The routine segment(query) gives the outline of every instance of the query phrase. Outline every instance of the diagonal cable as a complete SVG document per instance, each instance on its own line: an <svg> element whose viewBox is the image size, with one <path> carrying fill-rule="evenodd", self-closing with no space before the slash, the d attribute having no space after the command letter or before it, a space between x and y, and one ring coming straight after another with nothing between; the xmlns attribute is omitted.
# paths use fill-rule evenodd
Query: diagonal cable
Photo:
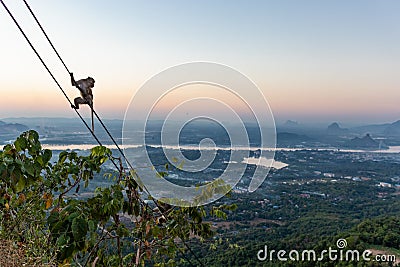
<svg viewBox="0 0 400 267"><path fill-rule="evenodd" d="M49 74L63 94L71 106L73 105L70 99L65 92L53 74L48 67L27 36L13 15L6 5L3 0L0 1L7 12L24 37L27 42ZM97 118L113 142L116 146L118 150L126 161L131 169L135 169L133 167L126 157L122 150L98 115L93 109L93 111ZM30 7L25 0L23 0L32 15L41 29L50 44L62 63L68 72L70 73L66 65L52 43ZM74 109L76 113L90 132L93 137L97 142L101 146L103 146L101 142L80 114L77 109ZM205 266L189 247L184 240L181 240L198 262L199 262L201 266ZM118 166L115 162L111 155L108 156L117 170ZM150 194L146 187L142 185L146 192L150 195ZM156 206L161 210L157 202L153 200ZM176 245L174 241L175 247Z"/></svg>
<svg viewBox="0 0 400 267"><path fill-rule="evenodd" d="M71 106L73 104L57 80L44 61L31 42L17 21L13 15L3 1L4 0L0 0L0 1L7 12L18 28L25 39L40 61L51 77L63 94ZM94 138L101 147L103 145L102 144L95 134L94 134L89 126L78 111L74 109L76 113L82 121L86 127L91 133ZM113 162L113 163L118 170L118 167L114 161Z"/></svg>
<svg viewBox="0 0 400 267"><path fill-rule="evenodd" d="M40 28L42 32L45 36L49 43L60 60L64 66L68 73L70 73L70 72L63 60L56 49L51 41L48 36L44 29L40 23L32 10L26 1L27 0L23 0L23 1L33 17Z"/></svg>

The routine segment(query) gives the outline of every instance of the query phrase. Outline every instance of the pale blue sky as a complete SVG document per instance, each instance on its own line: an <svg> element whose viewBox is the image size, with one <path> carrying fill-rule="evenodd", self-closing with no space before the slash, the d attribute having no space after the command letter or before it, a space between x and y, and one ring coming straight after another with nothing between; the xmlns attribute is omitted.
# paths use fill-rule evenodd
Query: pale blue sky
<svg viewBox="0 0 400 267"><path fill-rule="evenodd" d="M96 106L100 113L109 118L122 118L126 107L135 90L149 78L164 69L177 64L194 61L211 61L231 66L245 74L257 84L266 96L277 119L281 120L318 121L325 120L377 122L400 120L400 109L398 102L400 95L400 2L387 0L283 1L48 1L31 0L29 2L67 64L77 77L93 76L96 80L95 94ZM39 116L74 116L65 101L4 10L0 8L0 31L2 38L0 45L0 117ZM67 75L42 36L22 1L4 0L25 29L72 98L78 93L69 84Z"/></svg>

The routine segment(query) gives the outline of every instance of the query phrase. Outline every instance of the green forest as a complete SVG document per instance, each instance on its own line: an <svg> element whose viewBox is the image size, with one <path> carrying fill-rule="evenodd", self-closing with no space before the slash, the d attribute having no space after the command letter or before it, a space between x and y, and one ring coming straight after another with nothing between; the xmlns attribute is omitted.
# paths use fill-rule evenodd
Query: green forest
<svg viewBox="0 0 400 267"><path fill-rule="evenodd" d="M122 168L114 171L103 170L102 165L111 159L118 161L107 148L100 146L92 148L89 155L82 156L73 151L62 151L57 160L52 162L52 151L42 148L37 131L26 131L11 144L6 145L0 153L0 237L1 249L0 266L395 266L400 258L400 201L396 189L376 187L373 180L362 182L347 179L339 183L313 179L304 182L298 179L296 185L290 184L291 178L290 170L274 171L272 175L280 178L279 183L272 182L253 193L232 193L210 205L198 207L173 207L148 196L134 171ZM388 256L383 262L362 259L349 261L323 259L318 261L302 260L259 260L256 254L266 246L272 250L314 250L318 254L329 248L338 249L338 239L347 241L342 252L357 250L361 252L371 250L371 257L381 254ZM370 162L363 172L375 170L394 175L398 166L392 163L389 168L379 161ZM221 183L208 188L205 197L224 191L227 187ZM93 179L100 176L109 182L92 188ZM359 167L356 163L344 164L343 173ZM94 191L86 197L78 197L80 192ZM297 173L300 167L291 162ZM320 157L329 157L323 152ZM161 171L159 179L164 175Z"/></svg>
<svg viewBox="0 0 400 267"><path fill-rule="evenodd" d="M133 171L128 172L122 171L107 174L112 181L110 186L96 189L94 195L86 199L78 199L69 193L79 193L81 185L88 186L95 174L100 172L102 164L112 157L109 149L99 146L92 149L89 156L78 156L76 152L66 151L60 153L57 163L49 163L53 153L49 150L42 149L37 132L29 131L24 133L12 144L6 145L0 155L0 237L3 248L0 260L0 266L163 266L175 266L184 261L193 262L186 255L190 248L186 242L193 237L202 240L211 238L214 233L209 222L202 220L206 216L211 217L226 218L226 211L235 209L235 205L222 205L209 208L201 207L172 207L149 197L145 198ZM224 190L224 186L209 188L208 194Z"/></svg>

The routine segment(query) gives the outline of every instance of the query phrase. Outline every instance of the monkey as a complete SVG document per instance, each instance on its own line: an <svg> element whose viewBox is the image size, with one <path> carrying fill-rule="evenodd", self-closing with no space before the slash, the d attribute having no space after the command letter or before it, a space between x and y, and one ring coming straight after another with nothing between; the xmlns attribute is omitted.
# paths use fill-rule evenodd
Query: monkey
<svg viewBox="0 0 400 267"><path fill-rule="evenodd" d="M82 104L88 104L91 109L92 128L92 132L94 132L94 127L93 112L94 114L93 105L93 97L92 88L94 87L95 81L92 77L90 77L76 81L75 81L72 71L70 74L71 80L71 84L79 89L81 96L74 99L74 104L71 104L71 107L76 110L79 109L79 105Z"/></svg>
<svg viewBox="0 0 400 267"><path fill-rule="evenodd" d="M92 77L88 77L88 78L75 81L73 74L74 73L70 73L72 86L74 86L78 88L81 94L81 97L78 97L74 99L74 105L70 106L75 109L79 109L79 105L82 104L88 104L92 109L93 107L93 97L92 88L94 87L95 81Z"/></svg>

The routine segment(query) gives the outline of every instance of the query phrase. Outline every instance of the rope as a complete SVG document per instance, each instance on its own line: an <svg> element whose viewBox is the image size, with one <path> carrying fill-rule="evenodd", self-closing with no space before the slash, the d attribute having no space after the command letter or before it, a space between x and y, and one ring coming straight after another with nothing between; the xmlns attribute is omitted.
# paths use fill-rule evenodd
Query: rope
<svg viewBox="0 0 400 267"><path fill-rule="evenodd" d="M0 0L1 3L16 25L25 39L40 61L51 77L65 97L71 106L73 104L72 103L70 99L67 95L64 90L59 83L42 58L33 45L25 33L8 8L3 1L4 0ZM86 122L81 115L76 109L74 109L76 113L90 132L99 145L102 146L102 144ZM113 162L113 163L118 170L118 167L114 161Z"/></svg>
<svg viewBox="0 0 400 267"><path fill-rule="evenodd" d="M53 74L48 67L27 36L17 21L4 2L1 0L0 1L5 9L24 37L27 42L49 74L52 78L71 106L74 104L72 102L65 92ZM66 65L52 43L47 34L30 7L27 2L23 0L32 15L45 36L49 43L69 74L70 72ZM117 148L120 153L126 161L130 168L134 169L130 162L126 157L122 150L101 119L96 112L92 109L95 115ZM103 146L101 142L97 137L90 127L83 118L76 108L74 109L76 113L82 121L93 137L97 142L101 146ZM183 239L182 241L183 243L195 258L201 266L205 266L202 262L186 243ZM107 155L108 157L116 168L118 170L119 168L111 155ZM157 202L153 198L153 201L162 214L162 210L159 206ZM150 195L151 195L144 184L143 189ZM174 241L174 245L179 249ZM190 264L194 265L189 260L188 260ZM163 214L166 218L168 217L164 214Z"/></svg>
<svg viewBox="0 0 400 267"><path fill-rule="evenodd" d="M59 54L51 41L46 33L44 29L40 23L30 7L26 1L27 0L23 0L23 1L33 17L40 28L42 32L45 36L49 43L60 60L64 66L68 73L70 73L70 72L66 65Z"/></svg>

